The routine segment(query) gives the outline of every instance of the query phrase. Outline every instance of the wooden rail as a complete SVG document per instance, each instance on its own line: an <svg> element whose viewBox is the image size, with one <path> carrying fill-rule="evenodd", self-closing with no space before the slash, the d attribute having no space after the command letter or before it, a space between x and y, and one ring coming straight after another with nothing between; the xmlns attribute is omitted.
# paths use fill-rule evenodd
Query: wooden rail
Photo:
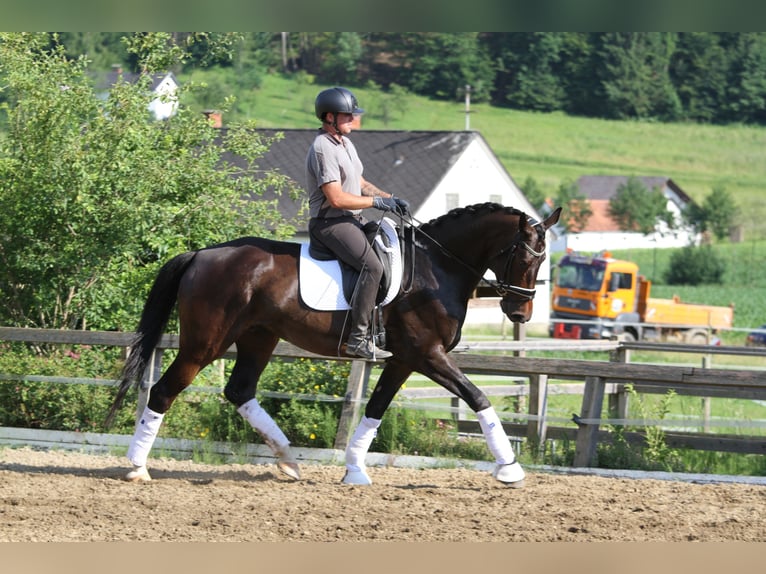
<svg viewBox="0 0 766 574"><path fill-rule="evenodd" d="M526 425L503 423L508 435L524 437L538 446L548 438L565 438L576 441L575 466L593 466L598 442L607 438L601 427L604 396L610 396L610 411L619 419L626 417L625 385L632 384L637 392L665 393L672 388L676 393L696 396L755 399L766 400L766 369L730 369L626 363L630 350L648 350L766 357L766 351L742 347L720 347L611 342L599 350L610 350L610 360L605 361L533 358L520 356L484 355L472 353L453 353L452 357L465 373L529 379L528 408L529 421ZM26 329L0 327L0 340L55 344L83 344L128 347L133 337L131 333ZM584 381L582 405L579 416L573 417L578 428L546 428L547 395L554 389L548 383L549 379ZM354 360L352 364L343 410L334 447L344 450L358 416L366 391L373 362ZM758 437L681 433L666 433L669 446L683 446L702 449L766 454L766 439ZM289 358L312 358L349 361L347 357L328 357L311 354L285 342L279 342L274 356ZM149 383L160 369L162 350L178 348L178 335L165 335L161 339ZM475 432L479 425L474 421L460 421L458 429ZM525 347L523 342L516 342L509 348L523 351L527 348L541 349L543 345L535 344ZM628 440L641 440L641 433L628 433ZM233 357L236 351L233 347L228 355Z"/></svg>

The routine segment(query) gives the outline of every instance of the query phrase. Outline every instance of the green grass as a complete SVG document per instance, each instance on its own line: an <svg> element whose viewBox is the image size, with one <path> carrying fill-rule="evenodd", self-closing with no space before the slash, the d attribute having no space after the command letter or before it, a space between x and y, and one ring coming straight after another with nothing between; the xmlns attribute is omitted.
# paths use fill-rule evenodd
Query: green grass
<svg viewBox="0 0 766 574"><path fill-rule="evenodd" d="M519 186L530 176L554 193L561 181L587 175L661 175L670 177L696 201L701 201L717 185L723 185L742 209L742 222L747 237L766 237L766 202L762 202L763 184L766 179L766 127L740 125L718 126L683 123L666 124L653 122L617 121L571 117L561 113L524 112L474 103L470 120L470 129L479 131ZM263 128L309 128L318 125L312 112L315 93L328 86L312 84L305 76L264 75L257 85L238 81L233 70L198 70L191 76L179 76L182 83L191 79L207 82L217 94L233 94L238 99L235 108L225 116L224 122L251 119ZM395 110L387 95L376 89L352 87L366 113L363 119L363 129L420 130L464 130L465 124L464 103L455 101L435 101L412 95L403 97L403 113ZM208 98L204 103L188 102L201 109L212 106Z"/></svg>

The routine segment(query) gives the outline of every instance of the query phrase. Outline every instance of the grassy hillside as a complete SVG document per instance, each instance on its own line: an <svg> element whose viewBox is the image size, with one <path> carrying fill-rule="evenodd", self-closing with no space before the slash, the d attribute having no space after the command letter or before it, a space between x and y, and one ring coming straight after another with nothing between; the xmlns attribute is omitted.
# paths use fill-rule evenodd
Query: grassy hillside
<svg viewBox="0 0 766 574"><path fill-rule="evenodd" d="M530 176L553 192L563 180L588 175L664 175L670 177L695 200L700 201L717 185L725 186L742 209L741 219L747 239L766 237L766 127L720 126L613 121L569 117L561 113L545 114L514 111L480 104L471 106L470 128L481 133L519 186ZM313 113L313 99L322 86L277 75L262 76L259 87L247 85L230 71L212 70L195 73L191 78L207 82L212 93L236 95L238 102L229 119L255 119L260 127L303 128L317 126ZM461 130L465 128L464 103L435 101L415 96L395 98L378 90L353 87L361 105L367 110L363 122L365 129L384 129ZM202 107L210 107L209 99Z"/></svg>

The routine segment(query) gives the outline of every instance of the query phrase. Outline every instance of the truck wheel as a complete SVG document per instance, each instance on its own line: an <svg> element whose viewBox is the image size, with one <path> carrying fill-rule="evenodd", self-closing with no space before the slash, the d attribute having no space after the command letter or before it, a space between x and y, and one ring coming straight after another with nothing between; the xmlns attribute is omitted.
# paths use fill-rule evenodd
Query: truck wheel
<svg viewBox="0 0 766 574"><path fill-rule="evenodd" d="M635 342L637 339L635 335L632 331L628 331L626 330L620 335L620 339L624 342Z"/></svg>
<svg viewBox="0 0 766 574"><path fill-rule="evenodd" d="M697 329L693 329L686 332L685 339L686 343L696 345L704 345L708 343L708 339L707 332L703 330Z"/></svg>

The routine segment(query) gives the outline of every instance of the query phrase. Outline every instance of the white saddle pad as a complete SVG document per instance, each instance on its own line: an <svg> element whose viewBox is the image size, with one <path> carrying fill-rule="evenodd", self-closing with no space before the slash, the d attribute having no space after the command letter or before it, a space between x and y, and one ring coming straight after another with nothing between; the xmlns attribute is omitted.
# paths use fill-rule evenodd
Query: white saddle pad
<svg viewBox="0 0 766 574"><path fill-rule="evenodd" d="M311 257L308 251L308 244L302 244L299 265L299 290L302 301L310 308L323 311L348 310L350 306L343 293L341 268L338 260L318 260ZM395 298L399 290L402 277L402 261L399 241L394 222L388 218L382 218L381 228L389 240L391 247L386 247L378 235L375 239L379 246L392 255L391 284L381 305L385 305Z"/></svg>

